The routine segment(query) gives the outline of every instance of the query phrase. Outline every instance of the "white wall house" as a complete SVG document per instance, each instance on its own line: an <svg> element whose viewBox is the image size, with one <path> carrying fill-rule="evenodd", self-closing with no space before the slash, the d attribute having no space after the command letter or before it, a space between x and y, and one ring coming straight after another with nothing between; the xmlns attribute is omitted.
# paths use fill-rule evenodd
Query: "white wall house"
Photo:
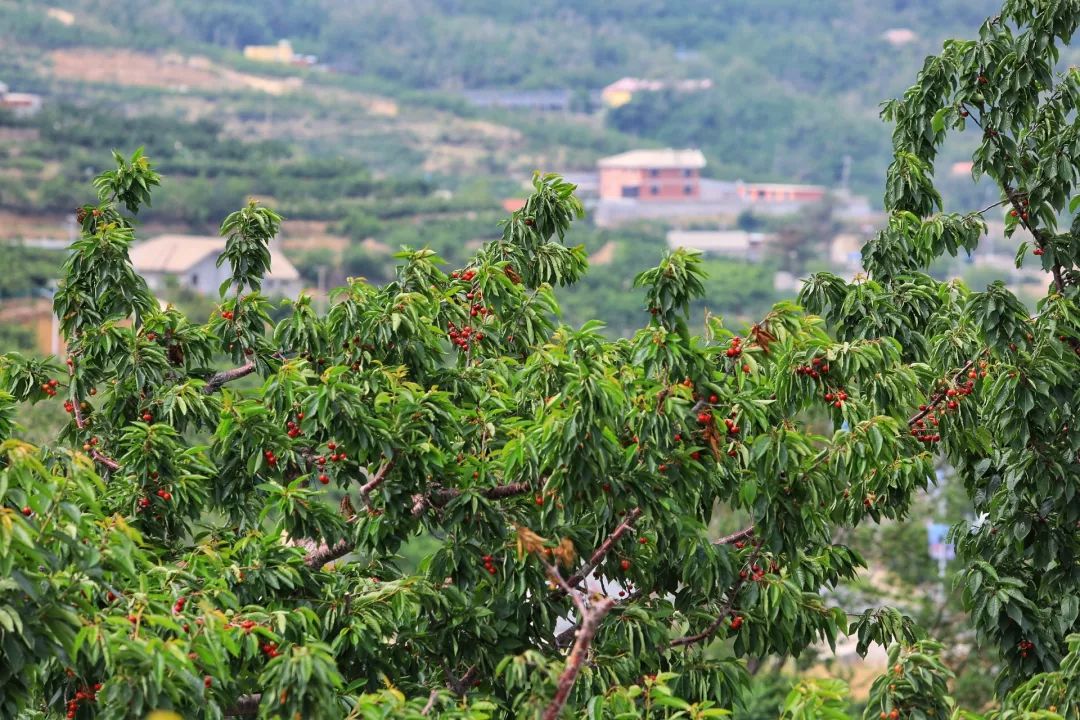
<svg viewBox="0 0 1080 720"><path fill-rule="evenodd" d="M225 248L225 239L220 237L167 234L133 245L130 255L134 269L145 278L150 288L156 291L166 287L170 278L176 278L178 285L205 295L216 295L221 284L230 277L228 262L217 268L216 261ZM303 287L299 273L280 251L270 248L271 266L263 282L262 294L295 297Z"/></svg>

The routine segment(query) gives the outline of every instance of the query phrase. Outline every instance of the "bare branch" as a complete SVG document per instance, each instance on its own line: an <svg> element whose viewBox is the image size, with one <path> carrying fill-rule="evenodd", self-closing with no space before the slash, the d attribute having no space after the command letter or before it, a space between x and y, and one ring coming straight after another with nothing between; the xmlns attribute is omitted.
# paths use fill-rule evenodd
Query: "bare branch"
<svg viewBox="0 0 1080 720"><path fill-rule="evenodd" d="M498 500L528 493L534 489L528 481L497 486L481 491L481 495L490 500ZM441 507L462 494L462 491L456 488L440 488L425 499L431 506Z"/></svg>
<svg viewBox="0 0 1080 720"><path fill-rule="evenodd" d="M581 625L577 632L576 640L567 660L566 666L558 679L556 693L542 715L542 720L557 720L563 709L578 675L587 657L590 646L601 621L616 604L615 600L607 597L600 598L592 607L587 607L577 591L562 579L555 567L548 565L548 570L553 579L573 598L582 615Z"/></svg>
<svg viewBox="0 0 1080 720"><path fill-rule="evenodd" d="M433 689L430 693L429 698L421 713L422 716L427 716L434 706L436 700L438 696L438 691Z"/></svg>
<svg viewBox="0 0 1080 720"><path fill-rule="evenodd" d="M754 526L752 525L748 527L736 532L718 539L712 544L717 545L721 545L732 544L746 539L752 536L754 532Z"/></svg>
<svg viewBox="0 0 1080 720"><path fill-rule="evenodd" d="M360 488L360 492L366 502L370 507L369 495L374 490L386 479L388 473L394 466L396 462L396 456L393 456L385 461L372 478Z"/></svg>
<svg viewBox="0 0 1080 720"><path fill-rule="evenodd" d="M210 377L203 389L203 393L209 395L217 391L225 384L232 381L246 376L255 371L255 362L251 361L241 366L220 372Z"/></svg>
<svg viewBox="0 0 1080 720"><path fill-rule="evenodd" d="M305 564L310 568L315 569L319 569L330 562L344 556L353 550L354 546L352 542L344 539L330 546L324 543L308 553L305 559Z"/></svg>
<svg viewBox="0 0 1080 720"><path fill-rule="evenodd" d="M641 516L642 512L641 508L634 508L628 512L626 517L594 552L587 562L581 567L566 581L571 588L576 588L592 571L623 535L631 531L636 520Z"/></svg>
<svg viewBox="0 0 1080 720"><path fill-rule="evenodd" d="M256 715L261 701L262 693L255 693L240 696L232 707L226 709L224 712L224 717L251 716Z"/></svg>
<svg viewBox="0 0 1080 720"><path fill-rule="evenodd" d="M121 469L119 463L110 457L104 455L96 450L93 449L89 452L91 457L98 462L114 471Z"/></svg>

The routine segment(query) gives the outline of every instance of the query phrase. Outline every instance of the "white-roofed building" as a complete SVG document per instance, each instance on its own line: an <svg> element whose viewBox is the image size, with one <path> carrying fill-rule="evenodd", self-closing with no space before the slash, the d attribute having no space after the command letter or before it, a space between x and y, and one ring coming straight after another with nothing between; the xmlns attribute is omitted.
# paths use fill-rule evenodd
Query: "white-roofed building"
<svg viewBox="0 0 1080 720"><path fill-rule="evenodd" d="M224 250L226 241L223 237L167 234L133 245L130 254L133 268L144 277L151 289L159 290L165 287L169 278L176 278L178 285L205 295L217 295L220 285L230 277L230 269L227 262L220 267L215 263ZM267 295L279 295L294 297L303 288L299 272L279 250L270 247L271 267L263 281L262 292Z"/></svg>
<svg viewBox="0 0 1080 720"><path fill-rule="evenodd" d="M754 261L761 260L763 247L772 239L770 235L739 230L703 231L690 231L672 230L667 233L666 238L669 248L674 249L681 247L696 250L708 255L718 255Z"/></svg>

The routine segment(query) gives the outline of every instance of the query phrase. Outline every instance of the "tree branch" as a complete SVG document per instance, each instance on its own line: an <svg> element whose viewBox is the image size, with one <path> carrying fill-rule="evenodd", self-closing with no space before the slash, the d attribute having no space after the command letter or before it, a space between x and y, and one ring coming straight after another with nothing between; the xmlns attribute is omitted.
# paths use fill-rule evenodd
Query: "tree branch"
<svg viewBox="0 0 1080 720"><path fill-rule="evenodd" d="M529 482L520 482L496 486L482 491L480 495L491 500L498 500L531 492L533 488ZM442 507L463 493L458 488L440 488L426 498L426 502L435 507Z"/></svg>
<svg viewBox="0 0 1080 720"><path fill-rule="evenodd" d="M217 391L225 384L232 381L246 376L255 371L255 362L251 361L243 365L232 369L219 372L210 377L203 389L203 393L209 395Z"/></svg>
<svg viewBox="0 0 1080 720"><path fill-rule="evenodd" d="M670 642L670 647L686 646L694 644L711 637L723 623L732 609L739 592L749 577L749 573L738 577L728 592L728 598L715 620L704 630L698 634L680 637ZM760 553L762 545L758 543L745 564L752 566Z"/></svg>
<svg viewBox="0 0 1080 720"><path fill-rule="evenodd" d="M714 545L721 545L732 544L736 542L744 540L752 536L754 532L754 525L750 525L750 526L734 533L720 538L713 542Z"/></svg>
<svg viewBox="0 0 1080 720"><path fill-rule="evenodd" d="M641 508L634 508L628 512L626 517L594 552L587 562L574 573L566 582L570 588L576 588L592 571L623 535L632 530L634 522L641 516L642 512ZM564 588L559 588L555 593L560 594L565 593Z"/></svg>
<svg viewBox="0 0 1080 720"><path fill-rule="evenodd" d="M117 461L101 453L95 449L91 448L88 453L91 458L114 471L120 470L120 466ZM81 411L81 401L77 396L72 398L73 414L77 428L81 430L85 429L86 423ZM74 367L69 365L69 378L74 379Z"/></svg>
<svg viewBox="0 0 1080 720"><path fill-rule="evenodd" d="M426 717L433 708L436 700L438 696L438 691L434 689L430 692L428 700L420 714Z"/></svg>
<svg viewBox="0 0 1080 720"><path fill-rule="evenodd" d="M613 599L605 597L600 599L591 608L586 606L576 590L563 580L555 567L548 565L549 573L559 586L570 594L582 615L581 625L564 669L558 680L556 693L542 715L542 720L557 720L563 709L587 655L600 623L606 615L616 604Z"/></svg>
<svg viewBox="0 0 1080 720"><path fill-rule="evenodd" d="M360 492L364 499L366 504L370 507L369 495L375 489L386 479L388 473L394 466L396 462L396 456L393 456L386 460L371 479L360 488Z"/></svg>
<svg viewBox="0 0 1080 720"><path fill-rule="evenodd" d="M224 717L251 716L257 714L262 697L262 693L254 693L240 696L232 707L226 709L224 712Z"/></svg>
<svg viewBox="0 0 1080 720"><path fill-rule="evenodd" d="M917 422L921 420L939 405L947 396L946 391L940 391L931 397L930 401L926 403L925 409L921 410L910 418L907 423L909 427L914 426ZM975 361L973 358L967 362L952 379L954 384L959 380L965 376L974 365Z"/></svg>
<svg viewBox="0 0 1080 720"><path fill-rule="evenodd" d="M332 561L344 556L354 549L354 545L351 541L343 539L339 541L332 546L323 543L308 553L305 558L304 562L309 568L317 570Z"/></svg>

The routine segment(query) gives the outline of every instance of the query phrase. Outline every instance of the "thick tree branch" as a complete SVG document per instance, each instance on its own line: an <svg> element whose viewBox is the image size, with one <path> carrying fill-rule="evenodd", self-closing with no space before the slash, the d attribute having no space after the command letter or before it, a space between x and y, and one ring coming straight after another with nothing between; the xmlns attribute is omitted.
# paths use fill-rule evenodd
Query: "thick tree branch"
<svg viewBox="0 0 1080 720"><path fill-rule="evenodd" d="M433 708L436 700L438 696L438 691L433 689L430 693L428 700L420 714L426 717L430 712Z"/></svg>
<svg viewBox="0 0 1080 720"><path fill-rule="evenodd" d="M631 531L636 520L641 516L642 512L640 508L634 508L628 512L626 517L593 553L587 562L576 571L566 582L570 588L576 588L593 570L621 537ZM561 587L556 590L556 594L564 594L565 590Z"/></svg>
<svg viewBox="0 0 1080 720"><path fill-rule="evenodd" d="M330 562L344 556L354 549L354 545L351 541L343 539L331 546L324 543L309 552L304 561L307 566L312 569L319 569Z"/></svg>
<svg viewBox="0 0 1080 720"><path fill-rule="evenodd" d="M718 539L712 544L717 545L721 545L732 544L746 539L752 536L754 532L754 526L752 525L748 527L736 532Z"/></svg>
<svg viewBox="0 0 1080 720"><path fill-rule="evenodd" d="M498 500L528 493L534 489L530 482L520 482L497 486L483 490L480 494L484 497L491 500ZM425 502L435 507L442 507L455 498L461 495L462 491L456 488L441 488L433 492L425 498Z"/></svg>
<svg viewBox="0 0 1080 720"><path fill-rule="evenodd" d="M255 363L252 361L241 366L227 370L219 372L210 377L203 389L204 394L212 394L220 389L224 384L251 374L255 369Z"/></svg>
<svg viewBox="0 0 1080 720"><path fill-rule="evenodd" d="M240 696L232 707L226 709L224 712L224 717L252 716L257 714L262 696L261 692Z"/></svg>
<svg viewBox="0 0 1080 720"><path fill-rule="evenodd" d="M360 492L364 499L365 503L370 506L369 495L374 490L385 480L389 472L394 466L396 462L396 456L392 456L382 464L375 474L369 481L360 488Z"/></svg>
<svg viewBox="0 0 1080 720"><path fill-rule="evenodd" d="M574 684L587 657L589 649L602 620L616 604L613 599L605 597L600 599L591 607L586 606L579 594L570 584L563 580L554 566L548 566L549 573L559 586L572 597L582 616L581 625L577 632L577 637L564 669L558 680L556 693L542 715L542 720L557 720L562 712Z"/></svg>

